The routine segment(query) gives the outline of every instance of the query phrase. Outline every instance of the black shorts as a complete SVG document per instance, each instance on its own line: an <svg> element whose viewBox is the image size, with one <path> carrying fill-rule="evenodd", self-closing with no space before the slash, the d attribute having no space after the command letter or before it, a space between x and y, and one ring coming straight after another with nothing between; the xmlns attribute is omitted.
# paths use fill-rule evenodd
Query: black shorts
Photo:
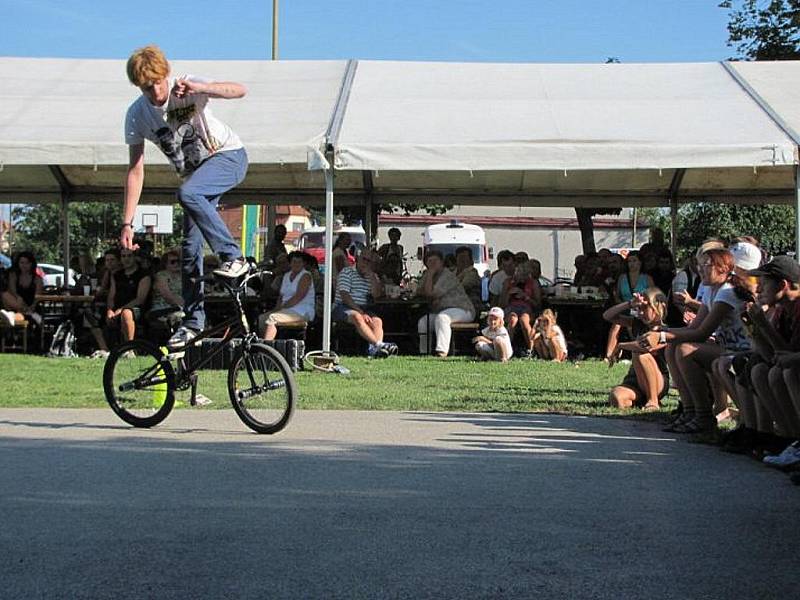
<svg viewBox="0 0 800 600"><path fill-rule="evenodd" d="M617 385L633 390L635 394L634 406L645 406L647 393L639 387L639 385L634 368L631 367L621 383ZM668 374L662 374L664 380L662 388L659 392L658 397L659 400L663 399L668 393L670 384Z"/></svg>

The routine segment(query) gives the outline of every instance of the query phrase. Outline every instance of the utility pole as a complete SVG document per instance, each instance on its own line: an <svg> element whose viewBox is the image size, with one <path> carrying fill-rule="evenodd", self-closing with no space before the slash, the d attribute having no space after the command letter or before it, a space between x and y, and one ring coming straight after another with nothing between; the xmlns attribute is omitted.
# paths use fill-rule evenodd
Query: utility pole
<svg viewBox="0 0 800 600"><path fill-rule="evenodd" d="M278 6L279 0L273 0L272 21L272 60L278 60Z"/></svg>

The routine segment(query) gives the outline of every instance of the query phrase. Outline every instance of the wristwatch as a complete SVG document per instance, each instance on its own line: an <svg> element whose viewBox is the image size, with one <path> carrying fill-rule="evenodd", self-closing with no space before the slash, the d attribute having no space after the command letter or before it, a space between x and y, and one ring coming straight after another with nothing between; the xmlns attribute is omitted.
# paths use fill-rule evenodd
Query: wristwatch
<svg viewBox="0 0 800 600"><path fill-rule="evenodd" d="M127 226L128 228L129 226L132 230L134 228L133 223L134 222L126 222L121 225L121 229Z"/></svg>
<svg viewBox="0 0 800 600"><path fill-rule="evenodd" d="M659 343L661 344L665 344L667 343L666 336L666 331L662 329L659 333Z"/></svg>

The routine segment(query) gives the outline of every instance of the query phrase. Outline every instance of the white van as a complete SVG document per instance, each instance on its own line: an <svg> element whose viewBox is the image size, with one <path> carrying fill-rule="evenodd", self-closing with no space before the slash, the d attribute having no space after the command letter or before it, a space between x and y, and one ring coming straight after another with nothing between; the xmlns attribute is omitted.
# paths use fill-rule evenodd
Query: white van
<svg viewBox="0 0 800 600"><path fill-rule="evenodd" d="M463 223L453 220L449 223L445 223L428 226L423 233L423 247L419 248L417 254L418 259L423 260L428 251L434 249L440 251L444 257L454 254L459 247L466 246L471 250L475 268L482 277L487 270L490 270L489 261L494 258L494 249L487 247L485 232L480 226Z"/></svg>

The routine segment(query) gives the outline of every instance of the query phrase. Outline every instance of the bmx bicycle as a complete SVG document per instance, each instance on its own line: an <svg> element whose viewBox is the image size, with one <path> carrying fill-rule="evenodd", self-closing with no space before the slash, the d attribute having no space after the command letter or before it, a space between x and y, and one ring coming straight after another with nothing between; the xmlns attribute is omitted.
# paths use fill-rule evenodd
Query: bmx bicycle
<svg viewBox="0 0 800 600"><path fill-rule="evenodd" d="M239 418L249 427L258 433L273 434L283 429L291 418L297 397L296 383L288 363L275 349L262 343L249 326L241 299L250 280L269 272L257 269L232 281L207 276L197 281L215 281L229 293L237 311L233 316L213 328L205 330L178 350L170 350L144 340L135 340L121 344L108 357L104 367L103 380L105 397L113 411L124 421L136 427L149 428L161 423L174 407L176 391L190 390L190 405L196 406L198 371L228 347L233 347L233 355L227 375L227 387L231 403ZM210 352L199 360L187 360L187 351L210 337L221 337L222 341Z"/></svg>

